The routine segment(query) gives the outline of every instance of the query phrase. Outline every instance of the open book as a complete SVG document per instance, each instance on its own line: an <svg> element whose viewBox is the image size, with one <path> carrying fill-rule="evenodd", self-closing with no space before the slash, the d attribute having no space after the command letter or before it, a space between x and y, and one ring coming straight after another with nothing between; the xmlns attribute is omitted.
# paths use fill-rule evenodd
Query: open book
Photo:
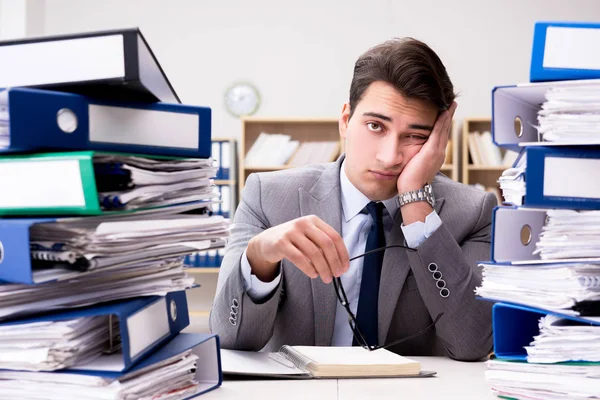
<svg viewBox="0 0 600 400"><path fill-rule="evenodd" d="M384 349L369 351L359 347L290 346L285 345L277 353L253 352L221 349L222 370L224 374L239 375L247 375L278 378L348 378L381 377L415 377L432 376L436 372L422 371L420 363Z"/></svg>

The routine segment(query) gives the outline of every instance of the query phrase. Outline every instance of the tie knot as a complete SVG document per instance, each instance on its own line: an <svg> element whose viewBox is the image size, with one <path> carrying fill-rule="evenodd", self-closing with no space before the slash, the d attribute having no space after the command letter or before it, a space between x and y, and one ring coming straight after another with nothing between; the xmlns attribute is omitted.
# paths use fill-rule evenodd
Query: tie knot
<svg viewBox="0 0 600 400"><path fill-rule="evenodd" d="M380 223L382 220L382 212L384 207L383 203L379 202L369 202L366 207L367 210L372 218L376 223Z"/></svg>

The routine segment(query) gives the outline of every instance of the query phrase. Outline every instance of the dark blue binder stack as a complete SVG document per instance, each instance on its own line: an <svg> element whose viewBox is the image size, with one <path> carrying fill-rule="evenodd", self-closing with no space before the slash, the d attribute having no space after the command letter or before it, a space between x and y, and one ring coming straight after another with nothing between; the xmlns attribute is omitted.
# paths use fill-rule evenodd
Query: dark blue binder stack
<svg viewBox="0 0 600 400"><path fill-rule="evenodd" d="M577 399L600 397L600 386L595 378L600 375L600 177L600 66L595 52L585 51L597 43L596 37L600 34L600 24L562 23L537 23L535 28L530 79L532 83L494 88L492 95L493 112L492 131L496 145L522 153L514 166L503 173L500 182L506 202L493 212L491 261L481 263L484 279L475 292L483 299L496 302L493 307L494 356L488 363L486 378L498 397L521 399Z"/></svg>
<svg viewBox="0 0 600 400"><path fill-rule="evenodd" d="M230 172L214 164L211 155L211 108L182 104L139 29L111 31L0 42L0 59L11 60L0 76L0 354L0 392L3 398L24 399L93 397L111 399L131 398L188 399L219 387L222 381L219 339L216 335L180 333L190 324L186 290L198 285L186 271L185 258L202 250L217 253L226 244L229 220L227 213L214 213L220 195L213 178Z"/></svg>

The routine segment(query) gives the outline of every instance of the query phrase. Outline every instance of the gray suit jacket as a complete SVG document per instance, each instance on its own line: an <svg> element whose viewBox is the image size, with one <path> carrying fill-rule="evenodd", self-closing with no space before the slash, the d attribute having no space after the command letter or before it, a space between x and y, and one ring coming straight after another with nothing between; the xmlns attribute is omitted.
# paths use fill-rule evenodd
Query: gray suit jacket
<svg viewBox="0 0 600 400"><path fill-rule="evenodd" d="M459 360L475 360L486 356L492 349L491 303L475 299L474 289L481 283L481 271L476 262L489 259L492 208L497 204L495 196L453 181L439 173L432 184L437 201L435 208L443 224L412 253L398 247L385 250L379 294L378 319L379 344L389 343L417 332L429 325L440 312L445 313L433 329L422 335L389 349L403 355L446 355ZM272 295L259 304L254 302L245 292L240 260L249 240L263 230L302 216L317 215L341 234L341 210L339 170L343 157L338 162L289 170L250 175L242 192L242 199L236 211L230 238L219 274L217 292L210 317L211 331L218 334L223 348L277 351L283 344L329 346L332 340L337 300L333 285L308 277L287 260L282 261L282 280ZM450 292L448 297L442 297L428 268L429 263L436 263ZM396 223L386 237L386 244L405 244L400 224ZM394 221L401 221L401 216L394 216Z"/></svg>

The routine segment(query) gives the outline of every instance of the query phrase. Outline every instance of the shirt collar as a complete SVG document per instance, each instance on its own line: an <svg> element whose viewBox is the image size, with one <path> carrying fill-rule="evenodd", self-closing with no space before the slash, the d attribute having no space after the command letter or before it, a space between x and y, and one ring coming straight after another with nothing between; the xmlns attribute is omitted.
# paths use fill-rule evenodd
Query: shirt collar
<svg viewBox="0 0 600 400"><path fill-rule="evenodd" d="M361 192L351 183L346 174L344 168L346 160L344 160L340 168L340 175L341 197L342 207L345 221L348 222L362 211L371 200ZM397 196L392 197L392 198L382 201L390 216L395 217L398 207Z"/></svg>

